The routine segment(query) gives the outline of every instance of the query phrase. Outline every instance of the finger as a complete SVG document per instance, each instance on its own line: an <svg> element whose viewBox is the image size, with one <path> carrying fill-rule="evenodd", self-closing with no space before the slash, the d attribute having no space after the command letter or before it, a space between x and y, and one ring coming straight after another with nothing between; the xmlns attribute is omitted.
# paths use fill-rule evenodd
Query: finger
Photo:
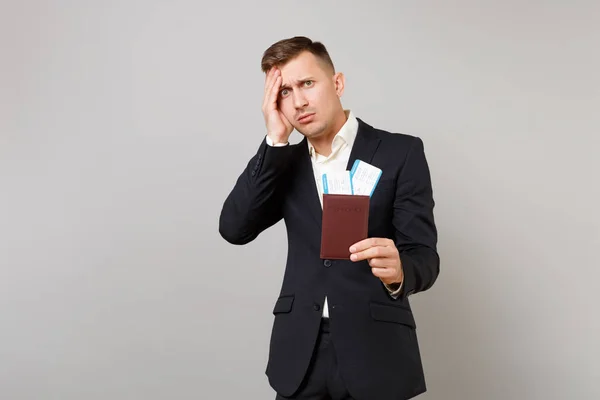
<svg viewBox="0 0 600 400"><path fill-rule="evenodd" d="M394 267L395 263L394 259L390 257L384 257L382 258L374 258L368 259L369 266L372 268L376 268L391 269Z"/></svg>
<svg viewBox="0 0 600 400"><path fill-rule="evenodd" d="M265 79L265 82L264 93L266 97L269 93L272 87L274 81L276 77L279 73L279 71L276 67L272 67L268 72Z"/></svg>
<svg viewBox="0 0 600 400"><path fill-rule="evenodd" d="M393 249L389 247L385 246L376 246L374 247L370 247L364 250L353 253L350 257L352 261L359 261L367 259L378 258L385 258L393 256Z"/></svg>
<svg viewBox="0 0 600 400"><path fill-rule="evenodd" d="M349 249L351 253L356 253L365 250L370 247L372 247L373 239L374 238L368 238L363 240L362 240L352 245Z"/></svg>
<svg viewBox="0 0 600 400"><path fill-rule="evenodd" d="M274 75L275 69L273 66L267 73L265 77L264 90L264 97L266 98L271 90L274 79Z"/></svg>
<svg viewBox="0 0 600 400"><path fill-rule="evenodd" d="M356 243L350 247L350 252L353 253L359 252L374 246L388 246L393 245L392 239L384 238L380 238L374 237L376 238L368 238L360 241Z"/></svg>
<svg viewBox="0 0 600 400"><path fill-rule="evenodd" d="M279 90L281 86L281 80L282 80L281 76L277 76L274 82L269 98L269 106L274 107L272 108L277 108L277 101L279 93Z"/></svg>
<svg viewBox="0 0 600 400"><path fill-rule="evenodd" d="M266 110L272 109L277 99L279 88L281 85L281 76L276 76L273 80L270 87L269 86L269 91L265 95L264 99L263 108Z"/></svg>
<svg viewBox="0 0 600 400"><path fill-rule="evenodd" d="M355 262L369 259L371 258L380 257L380 251L381 251L379 247L369 247L367 249L353 253L350 255L350 259Z"/></svg>
<svg viewBox="0 0 600 400"><path fill-rule="evenodd" d="M372 268L371 270L373 275L381 279L385 279L389 280L394 278L394 273L391 269L387 268Z"/></svg>

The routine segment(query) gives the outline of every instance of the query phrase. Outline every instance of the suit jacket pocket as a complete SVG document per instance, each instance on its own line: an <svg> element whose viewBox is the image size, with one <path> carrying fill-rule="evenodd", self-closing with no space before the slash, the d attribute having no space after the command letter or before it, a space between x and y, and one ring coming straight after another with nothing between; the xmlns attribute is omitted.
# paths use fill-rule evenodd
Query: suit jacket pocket
<svg viewBox="0 0 600 400"><path fill-rule="evenodd" d="M279 297L275 305L273 310L273 314L283 313L287 313L291 311L294 299L294 295L285 295Z"/></svg>
<svg viewBox="0 0 600 400"><path fill-rule="evenodd" d="M411 310L406 308L377 302L370 302L370 309L371 315L374 320L385 322L396 323L406 325L412 328L416 328L415 321Z"/></svg>

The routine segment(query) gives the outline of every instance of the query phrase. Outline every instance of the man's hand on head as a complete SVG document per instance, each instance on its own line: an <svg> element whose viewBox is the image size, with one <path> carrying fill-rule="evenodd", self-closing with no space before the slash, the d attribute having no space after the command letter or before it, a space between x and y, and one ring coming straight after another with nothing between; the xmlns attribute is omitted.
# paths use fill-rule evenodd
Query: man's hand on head
<svg viewBox="0 0 600 400"><path fill-rule="evenodd" d="M282 81L281 71L277 67L273 67L268 72L265 79L264 96L262 110L267 130L267 135L274 144L287 143L290 136L293 130L293 126L284 115L278 107L278 99Z"/></svg>

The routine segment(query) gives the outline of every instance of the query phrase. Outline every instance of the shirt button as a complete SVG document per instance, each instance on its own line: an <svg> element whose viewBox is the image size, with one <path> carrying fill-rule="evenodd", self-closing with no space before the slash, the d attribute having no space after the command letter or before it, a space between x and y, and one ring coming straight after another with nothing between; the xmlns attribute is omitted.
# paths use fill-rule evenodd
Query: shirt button
<svg viewBox="0 0 600 400"><path fill-rule="evenodd" d="M315 311L319 311L320 309L320 305L315 303L313 306L313 308Z"/></svg>
<svg viewBox="0 0 600 400"><path fill-rule="evenodd" d="M324 262L324 266L326 267L330 267L332 264L331 260L325 260Z"/></svg>

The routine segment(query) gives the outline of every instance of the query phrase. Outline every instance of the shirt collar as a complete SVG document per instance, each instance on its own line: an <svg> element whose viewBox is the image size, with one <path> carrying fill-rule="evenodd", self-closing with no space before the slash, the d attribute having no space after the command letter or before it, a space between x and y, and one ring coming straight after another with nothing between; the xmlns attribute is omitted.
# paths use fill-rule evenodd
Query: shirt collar
<svg viewBox="0 0 600 400"><path fill-rule="evenodd" d="M334 156L344 144L351 148L352 147L356 137L358 129L358 122L354 114L351 110L343 110L347 118L346 122L344 124L335 136L332 143L332 151L331 155L327 158ZM310 142L311 141L307 139L309 155L314 158L319 155L316 152L313 146Z"/></svg>

